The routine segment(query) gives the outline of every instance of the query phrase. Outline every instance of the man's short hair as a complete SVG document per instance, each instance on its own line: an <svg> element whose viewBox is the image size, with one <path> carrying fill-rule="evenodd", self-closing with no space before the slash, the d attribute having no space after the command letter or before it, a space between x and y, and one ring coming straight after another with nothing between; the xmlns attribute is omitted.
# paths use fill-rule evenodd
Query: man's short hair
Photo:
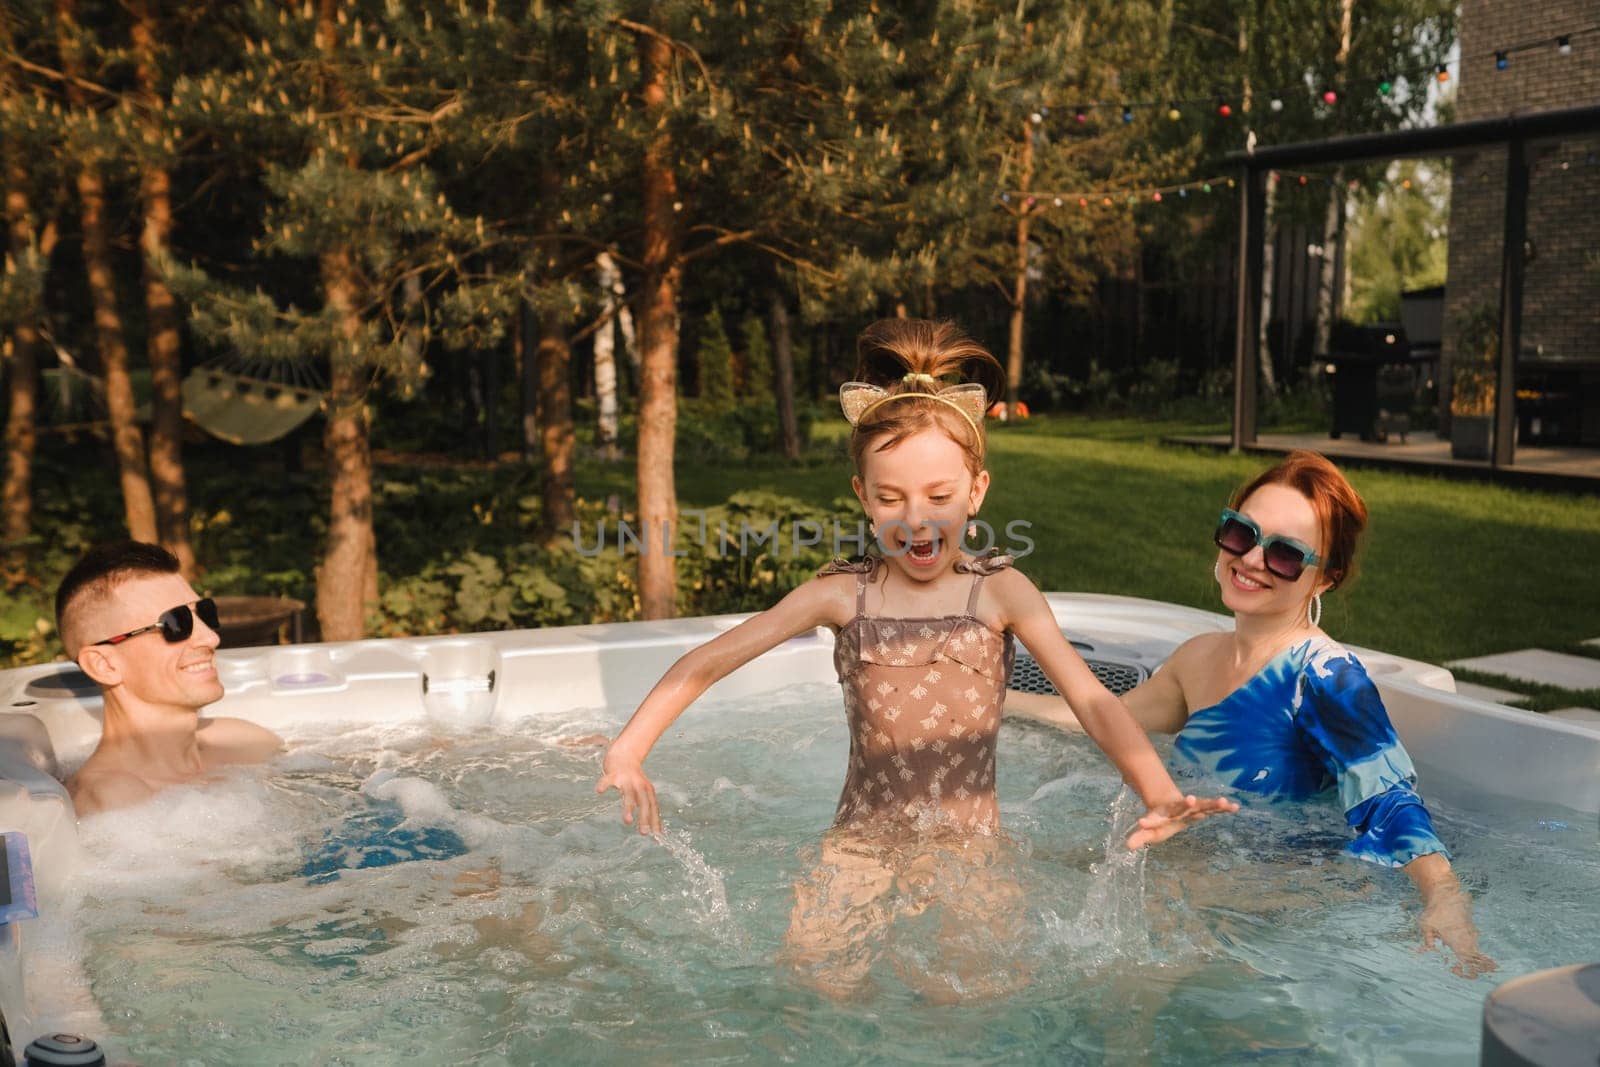
<svg viewBox="0 0 1600 1067"><path fill-rule="evenodd" d="M118 585L130 578L179 574L181 569L178 559L169 551L158 545L130 540L120 540L94 546L73 566L62 580L56 595L55 610L58 633L65 639L68 612L77 602L106 596Z"/></svg>

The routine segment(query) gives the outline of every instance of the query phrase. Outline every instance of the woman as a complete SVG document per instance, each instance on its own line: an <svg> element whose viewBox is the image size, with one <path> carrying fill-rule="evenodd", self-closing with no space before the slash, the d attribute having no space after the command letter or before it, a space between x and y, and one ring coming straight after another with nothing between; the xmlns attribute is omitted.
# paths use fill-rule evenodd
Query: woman
<svg viewBox="0 0 1600 1067"><path fill-rule="evenodd" d="M1391 725L1380 696L1357 658L1320 631L1321 595L1351 579L1356 546L1367 519L1364 503L1336 467L1319 453L1298 450L1239 490L1222 514L1214 538L1219 550L1214 570L1224 604L1235 614L1234 631L1202 634L1181 645L1157 674L1122 698L1145 730L1176 734L1175 752L1238 789L1272 799L1304 800L1334 788L1356 837L1345 850L1357 858L1402 869L1417 884L1424 906L1420 921L1426 947L1443 940L1458 956L1454 971L1468 978L1497 966L1478 949L1469 896L1460 886L1415 785L1415 769ZM1005 710L1073 730L1077 720L1059 697L1010 692Z"/></svg>

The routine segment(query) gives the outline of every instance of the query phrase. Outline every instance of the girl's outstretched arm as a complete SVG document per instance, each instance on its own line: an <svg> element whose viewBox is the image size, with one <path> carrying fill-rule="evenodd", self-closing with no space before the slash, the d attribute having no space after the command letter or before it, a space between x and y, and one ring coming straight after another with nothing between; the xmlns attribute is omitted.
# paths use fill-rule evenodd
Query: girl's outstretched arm
<svg viewBox="0 0 1600 1067"><path fill-rule="evenodd" d="M1211 814L1236 811L1239 805L1227 799L1199 799L1181 794L1139 724L1127 707L1104 687L1065 638L1043 596L1023 574L1009 569L991 577L989 586L997 596L1004 622L1029 650L1071 709L1078 723L1100 747L1145 804L1148 812L1128 839L1128 846L1134 849L1157 843Z"/></svg>
<svg viewBox="0 0 1600 1067"><path fill-rule="evenodd" d="M850 575L831 575L810 580L789 593L782 601L681 657L656 684L607 751L596 793L616 788L622 796L623 823L636 824L641 834L660 833L661 825L655 788L642 769L643 761L664 732L688 706L717 681L782 642L819 625L842 626L854 612L854 577Z"/></svg>

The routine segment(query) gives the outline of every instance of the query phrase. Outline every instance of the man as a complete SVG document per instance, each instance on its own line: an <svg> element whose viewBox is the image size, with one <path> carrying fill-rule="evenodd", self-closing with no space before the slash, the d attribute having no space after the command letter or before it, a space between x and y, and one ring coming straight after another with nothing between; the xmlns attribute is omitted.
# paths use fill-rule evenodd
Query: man
<svg viewBox="0 0 1600 1067"><path fill-rule="evenodd" d="M92 548L63 579L56 597L57 626L68 654L99 687L103 696L104 730L96 749L67 784L79 816L140 803L170 785L203 782L225 765L262 762L281 750L281 738L261 726L235 718L199 718L199 710L224 696L212 655L220 642L214 603L199 597L180 573L177 558L159 546L123 540Z"/></svg>

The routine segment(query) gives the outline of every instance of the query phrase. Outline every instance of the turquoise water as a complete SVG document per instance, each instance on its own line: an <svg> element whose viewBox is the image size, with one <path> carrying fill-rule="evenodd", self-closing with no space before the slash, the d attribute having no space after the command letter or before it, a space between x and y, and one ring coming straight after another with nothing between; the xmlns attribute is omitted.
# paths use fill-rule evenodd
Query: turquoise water
<svg viewBox="0 0 1600 1067"><path fill-rule="evenodd" d="M1436 820L1477 903L1484 949L1501 964L1498 974L1471 982L1451 974L1447 957L1418 951L1416 895L1404 875L1335 858L1343 823L1328 809L1300 808L1215 820L1141 857L1106 848L1113 821L1133 816L1108 766L1089 742L1020 723L1003 728L998 766L1006 840L959 892L941 898L937 885L889 894L901 917L866 930L852 957L871 966L843 996L819 990L814 973L781 961L797 879L811 876L843 775L846 735L837 687L809 684L755 699L705 702L689 712L650 759L669 829L659 843L620 825L617 796L595 797L599 750L561 744L561 738L615 731L631 709L599 709L522 722L467 739L437 735L421 722L377 728L328 726L294 736L292 752L269 770L166 794L141 809L90 820L72 936L57 928L55 953L81 965L112 1054L150 1064L609 1063L1476 1063L1481 1002L1497 980L1547 966L1600 960L1600 847L1594 817L1532 809L1467 812L1434 805Z"/></svg>

